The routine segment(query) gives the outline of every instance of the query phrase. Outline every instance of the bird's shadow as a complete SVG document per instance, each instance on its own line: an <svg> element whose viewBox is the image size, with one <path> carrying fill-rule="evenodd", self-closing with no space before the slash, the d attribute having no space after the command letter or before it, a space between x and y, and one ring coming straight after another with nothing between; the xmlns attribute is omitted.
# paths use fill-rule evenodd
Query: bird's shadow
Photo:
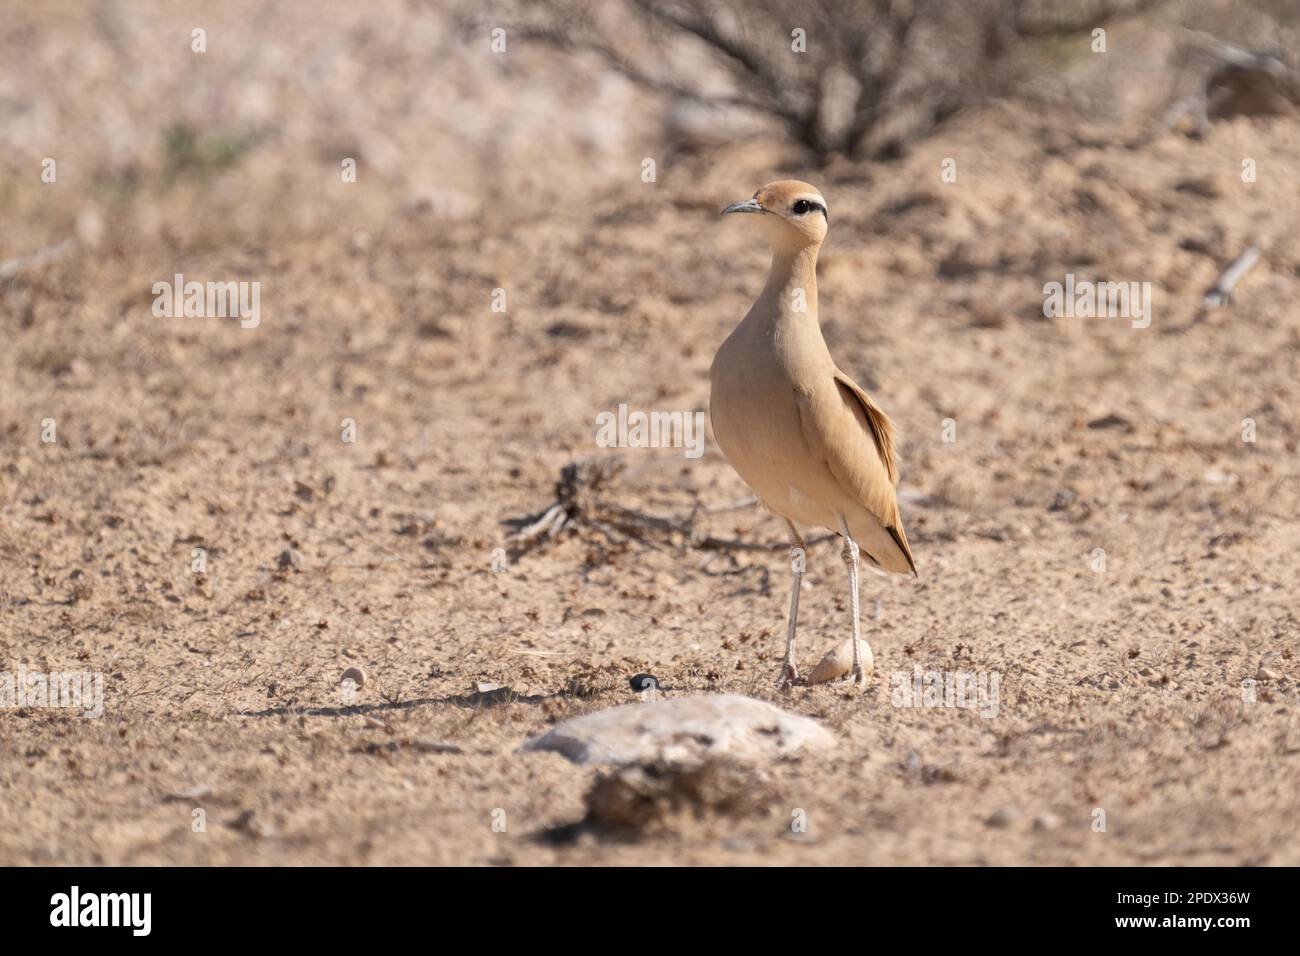
<svg viewBox="0 0 1300 956"><path fill-rule="evenodd" d="M510 703L538 704L564 695L556 694L542 694L526 695L516 693L508 688L501 688L492 691L437 697L414 698L409 700L335 706L302 707L292 706L273 707L255 711L237 711L232 716L259 718L282 716L307 716L340 717L409 710L430 705L446 705L477 709L484 709Z"/></svg>

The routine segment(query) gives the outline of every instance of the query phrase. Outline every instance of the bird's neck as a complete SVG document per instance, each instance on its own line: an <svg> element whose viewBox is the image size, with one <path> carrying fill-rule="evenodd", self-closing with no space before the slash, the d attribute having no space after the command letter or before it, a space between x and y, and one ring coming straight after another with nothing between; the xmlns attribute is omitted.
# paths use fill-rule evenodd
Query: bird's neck
<svg viewBox="0 0 1300 956"><path fill-rule="evenodd" d="M817 325L817 299L816 264L819 248L816 244L798 247L774 249L768 280L760 298L770 306L762 311L766 314L784 320L807 320Z"/></svg>

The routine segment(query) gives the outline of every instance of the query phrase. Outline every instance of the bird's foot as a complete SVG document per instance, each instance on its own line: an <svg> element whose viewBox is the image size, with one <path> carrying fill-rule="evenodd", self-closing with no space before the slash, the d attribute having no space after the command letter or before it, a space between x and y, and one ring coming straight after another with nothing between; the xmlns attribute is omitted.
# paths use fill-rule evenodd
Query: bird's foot
<svg viewBox="0 0 1300 956"><path fill-rule="evenodd" d="M851 671L843 680L844 686L856 688L860 690L865 690L869 685L869 678L861 666Z"/></svg>
<svg viewBox="0 0 1300 956"><path fill-rule="evenodd" d="M799 676L795 664L791 661L786 661L783 665L774 686L779 690L793 685L798 682Z"/></svg>

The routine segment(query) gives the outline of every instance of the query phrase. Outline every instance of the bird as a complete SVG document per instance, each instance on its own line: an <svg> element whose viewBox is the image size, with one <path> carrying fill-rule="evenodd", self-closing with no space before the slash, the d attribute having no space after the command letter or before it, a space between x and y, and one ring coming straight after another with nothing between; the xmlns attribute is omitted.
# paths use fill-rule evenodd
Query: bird
<svg viewBox="0 0 1300 956"><path fill-rule="evenodd" d="M750 199L725 206L720 215L747 214L761 228L773 253L767 282L752 307L719 348L710 368L710 417L716 443L730 464L769 511L785 521L796 556L784 659L776 684L779 689L799 681L795 645L805 542L798 526L824 527L843 538L842 557L848 572L852 625L852 667L847 679L857 689L867 686L860 645L859 554L884 571L916 575L916 565L903 526L897 496L899 462L894 424L881 407L834 362L822 333L818 316L816 262L829 228L828 206L820 190L804 181L784 180L763 185Z"/></svg>

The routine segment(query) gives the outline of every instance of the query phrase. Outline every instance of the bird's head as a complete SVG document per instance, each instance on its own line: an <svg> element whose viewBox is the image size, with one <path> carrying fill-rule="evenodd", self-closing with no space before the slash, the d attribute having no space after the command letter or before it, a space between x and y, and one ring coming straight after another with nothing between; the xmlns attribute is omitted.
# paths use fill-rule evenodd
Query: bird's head
<svg viewBox="0 0 1300 956"><path fill-rule="evenodd" d="M774 250L791 249L819 245L825 238L828 227L828 212L826 202L819 190L807 183L795 180L781 180L763 186L748 200L731 204L721 211L723 216L734 213L749 213L756 214Z"/></svg>

